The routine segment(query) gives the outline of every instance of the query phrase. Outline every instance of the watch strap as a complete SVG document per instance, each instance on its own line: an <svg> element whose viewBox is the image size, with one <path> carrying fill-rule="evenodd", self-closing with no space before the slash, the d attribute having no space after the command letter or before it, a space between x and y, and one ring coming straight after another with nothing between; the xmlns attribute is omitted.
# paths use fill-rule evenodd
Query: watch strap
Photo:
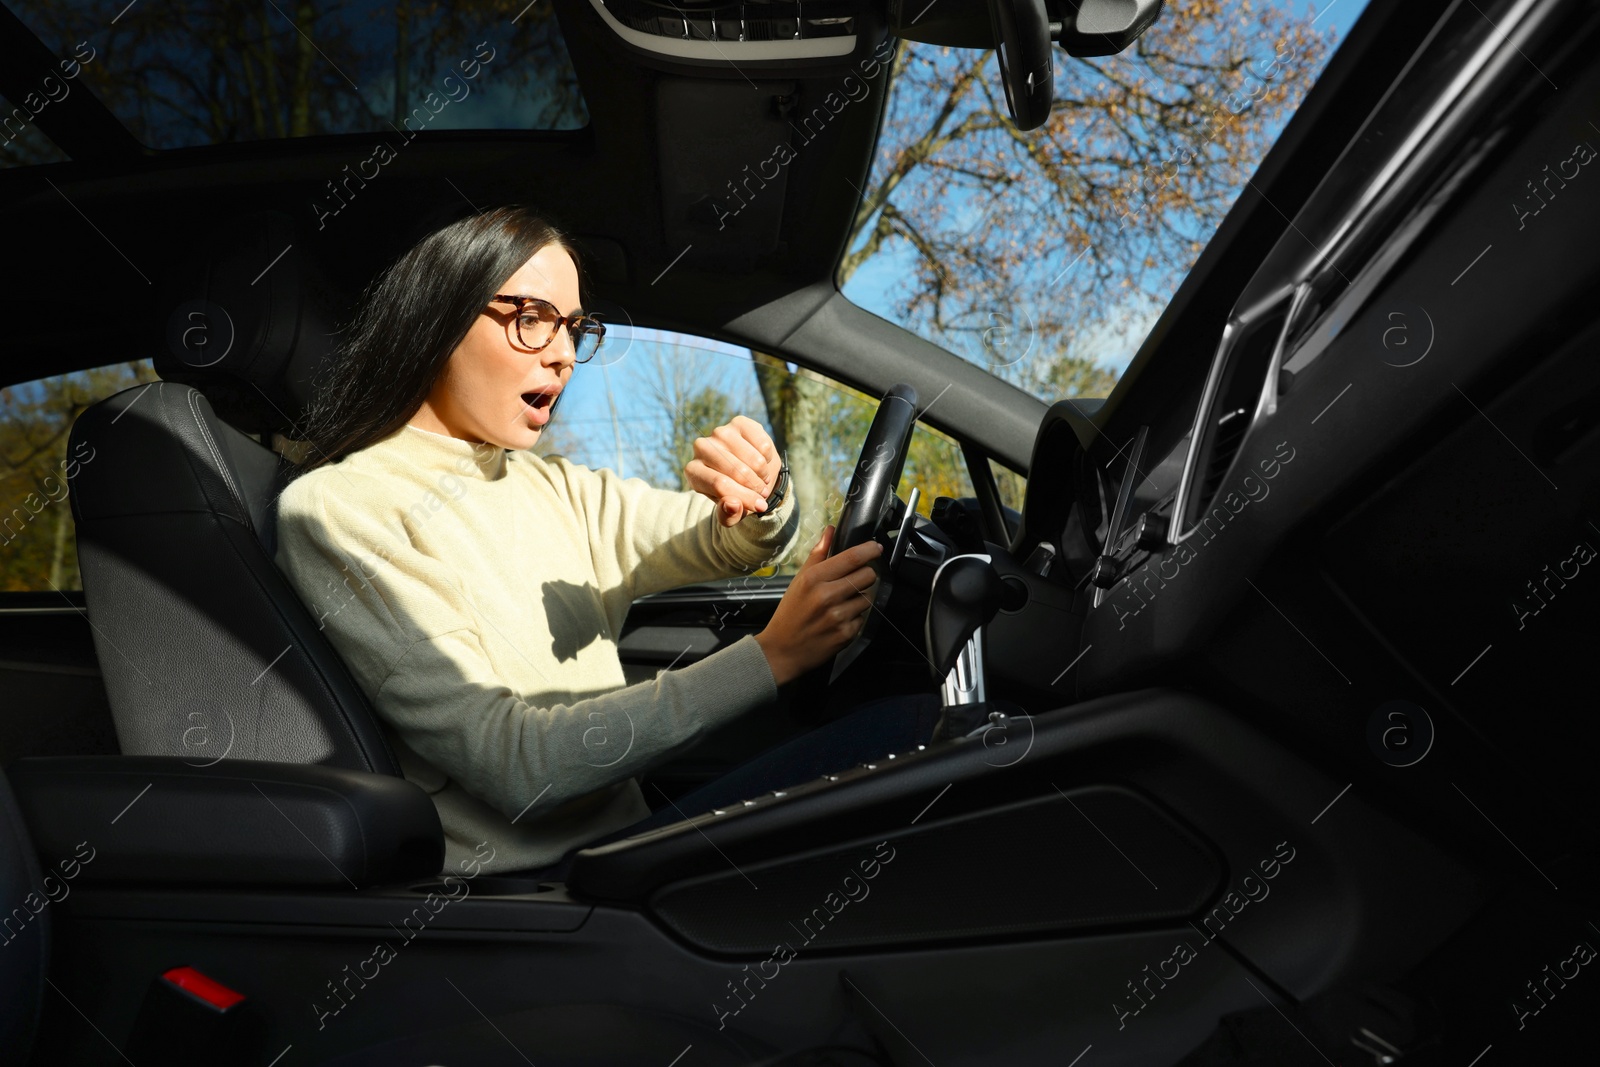
<svg viewBox="0 0 1600 1067"><path fill-rule="evenodd" d="M785 459L772 492L766 499L767 508L769 512L781 505L788 493L790 482L790 470Z"/></svg>

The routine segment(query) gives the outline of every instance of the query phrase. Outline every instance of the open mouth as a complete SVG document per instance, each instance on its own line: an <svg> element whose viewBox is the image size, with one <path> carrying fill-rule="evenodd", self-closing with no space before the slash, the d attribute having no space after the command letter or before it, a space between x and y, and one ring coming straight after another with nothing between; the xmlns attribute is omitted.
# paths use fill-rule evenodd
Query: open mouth
<svg viewBox="0 0 1600 1067"><path fill-rule="evenodd" d="M527 406L536 410L548 410L554 402L560 391L531 391L521 394L521 398Z"/></svg>

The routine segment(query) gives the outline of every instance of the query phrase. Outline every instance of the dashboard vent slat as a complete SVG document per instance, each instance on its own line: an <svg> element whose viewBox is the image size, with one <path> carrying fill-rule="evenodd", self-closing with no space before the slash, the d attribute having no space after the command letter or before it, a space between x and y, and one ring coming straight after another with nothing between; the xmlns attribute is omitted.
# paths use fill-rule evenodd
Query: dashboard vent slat
<svg viewBox="0 0 1600 1067"><path fill-rule="evenodd" d="M1272 366L1272 358L1288 312L1286 300L1252 322L1231 324L1213 365L1201 412L1196 421L1195 441L1185 473L1185 490L1177 538L1187 536L1202 520L1225 485L1251 432Z"/></svg>
<svg viewBox="0 0 1600 1067"><path fill-rule="evenodd" d="M855 34L855 10L847 0L814 0L803 5L793 0L682 0L675 4L667 0L603 0L608 11L626 27L654 36L694 41L786 41L847 36Z"/></svg>
<svg viewBox="0 0 1600 1067"><path fill-rule="evenodd" d="M1211 455L1207 465L1200 493L1201 497L1208 502L1214 498L1234 460L1249 428L1248 409L1237 408L1223 414L1217 421Z"/></svg>

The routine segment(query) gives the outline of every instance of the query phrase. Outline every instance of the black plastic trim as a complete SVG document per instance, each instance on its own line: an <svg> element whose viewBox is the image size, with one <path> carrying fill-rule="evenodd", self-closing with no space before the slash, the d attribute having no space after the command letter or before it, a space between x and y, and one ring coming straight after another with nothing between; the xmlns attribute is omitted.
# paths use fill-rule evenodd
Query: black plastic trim
<svg viewBox="0 0 1600 1067"><path fill-rule="evenodd" d="M93 852L79 874L85 883L228 884L367 887L437 875L444 863L444 842L437 812L428 794L402 778L316 765L228 759L200 767L175 757L77 756L20 759L8 769L19 803L41 856L72 855L82 845Z"/></svg>

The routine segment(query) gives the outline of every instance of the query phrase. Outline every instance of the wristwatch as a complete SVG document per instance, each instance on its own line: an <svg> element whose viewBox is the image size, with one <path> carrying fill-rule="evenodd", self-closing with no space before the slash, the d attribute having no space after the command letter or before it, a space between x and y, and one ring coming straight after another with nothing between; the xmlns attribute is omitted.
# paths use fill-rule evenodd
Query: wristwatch
<svg viewBox="0 0 1600 1067"><path fill-rule="evenodd" d="M767 509L769 513L782 504L788 492L790 481L790 472L785 455L783 463L772 493L766 499Z"/></svg>

